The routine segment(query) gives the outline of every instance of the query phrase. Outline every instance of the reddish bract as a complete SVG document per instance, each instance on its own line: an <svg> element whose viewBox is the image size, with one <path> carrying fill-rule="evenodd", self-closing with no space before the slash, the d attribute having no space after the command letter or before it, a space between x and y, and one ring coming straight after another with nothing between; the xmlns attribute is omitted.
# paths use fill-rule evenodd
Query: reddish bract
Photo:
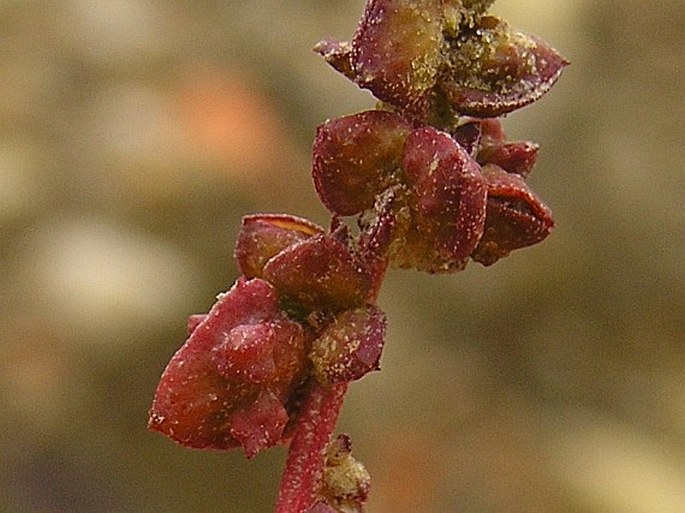
<svg viewBox="0 0 685 513"><path fill-rule="evenodd" d="M495 119L470 119L457 127L453 134L453 138L473 156L481 166L488 164L494 164L504 169L505 171L527 177L536 163L539 148L537 144L527 141L508 141L499 121Z"/></svg>
<svg viewBox="0 0 685 513"><path fill-rule="evenodd" d="M411 229L405 234L406 242L392 257L394 263L403 267L412 267L430 272L451 272L463 268L481 236L485 219L486 186L477 163L448 135L431 127L413 131L408 139L405 149L403 167L407 183L411 190L409 202L412 218Z"/></svg>
<svg viewBox="0 0 685 513"><path fill-rule="evenodd" d="M364 303L373 286L373 278L366 270L361 268L346 246L332 237L324 235L317 235L303 242L291 246L269 261L264 269L264 276L278 291L283 301L295 312L309 313L316 311L338 311L354 307Z"/></svg>
<svg viewBox="0 0 685 513"><path fill-rule="evenodd" d="M290 396L306 376L308 364L306 357L312 334L301 325L290 320L281 312L275 290L271 285L259 279L247 280L241 278L231 290L221 296L209 312L194 329L186 342L171 359L160 380L150 414L149 428L163 433L182 445L195 448L227 449L241 445L249 457L261 450L279 442L288 419L287 411Z"/></svg>
<svg viewBox="0 0 685 513"><path fill-rule="evenodd" d="M313 164L312 173L316 190L325 206L332 212L344 216L352 215L373 207L376 195L394 181L402 160L402 151L406 138L411 131L411 126L402 118L396 114L382 111L368 111L325 122L317 130L317 134L313 147Z"/></svg>
<svg viewBox="0 0 685 513"><path fill-rule="evenodd" d="M242 226L236 244L234 254L243 275L248 278L262 277L263 268L267 261L291 245L303 241L316 234L323 233L323 229L310 221L294 216L282 214L260 214L243 217Z"/></svg>
<svg viewBox="0 0 685 513"><path fill-rule="evenodd" d="M485 230L482 238L471 258L485 265L491 265L514 250L532 245L542 241L550 234L555 224L551 211L528 186L521 176L507 172L495 165L486 165L483 169L483 174L488 184L488 197Z"/></svg>
<svg viewBox="0 0 685 513"><path fill-rule="evenodd" d="M367 5L358 29L352 40L352 67L355 73L355 81L361 87L371 90L376 97L397 107L409 117L424 118L428 103L428 92L434 87L441 58L442 37L442 2L433 0L371 0Z"/></svg>

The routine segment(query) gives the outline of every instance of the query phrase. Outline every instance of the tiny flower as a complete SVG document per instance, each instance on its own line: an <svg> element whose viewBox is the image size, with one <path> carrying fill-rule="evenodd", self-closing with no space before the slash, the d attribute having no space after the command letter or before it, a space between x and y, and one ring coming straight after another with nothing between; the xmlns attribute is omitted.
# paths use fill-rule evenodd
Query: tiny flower
<svg viewBox="0 0 685 513"><path fill-rule="evenodd" d="M472 255L473 259L486 266L491 265L514 250L535 244L545 239L554 227L552 212L528 186L522 177L505 171L497 166L490 164L483 167L483 173L488 185L488 194L485 230L478 246Z"/></svg>

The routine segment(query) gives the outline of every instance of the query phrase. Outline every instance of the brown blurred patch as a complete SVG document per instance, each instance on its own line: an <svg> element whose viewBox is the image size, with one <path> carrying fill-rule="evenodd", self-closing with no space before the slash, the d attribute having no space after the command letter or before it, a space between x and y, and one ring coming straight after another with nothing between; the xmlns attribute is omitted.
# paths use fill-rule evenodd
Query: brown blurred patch
<svg viewBox="0 0 685 513"><path fill-rule="evenodd" d="M254 185L260 183L272 171L293 158L293 143L287 136L286 124L267 97L250 77L249 71L202 64L185 70L184 76L175 94L181 121L196 152L205 158L218 164L229 177L241 184Z"/></svg>

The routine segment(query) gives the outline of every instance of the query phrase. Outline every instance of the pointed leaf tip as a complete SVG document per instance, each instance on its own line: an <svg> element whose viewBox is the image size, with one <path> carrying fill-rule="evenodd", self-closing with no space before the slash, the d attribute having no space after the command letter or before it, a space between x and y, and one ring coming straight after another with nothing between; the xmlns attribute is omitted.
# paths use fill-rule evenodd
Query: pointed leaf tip
<svg viewBox="0 0 685 513"><path fill-rule="evenodd" d="M492 16L484 16L477 28L460 36L451 43L452 49L449 55L448 78L439 84L448 101L457 113L480 117L497 117L508 113L534 102L550 90L559 77L564 67L569 64L567 60L540 38L510 28L504 21Z"/></svg>

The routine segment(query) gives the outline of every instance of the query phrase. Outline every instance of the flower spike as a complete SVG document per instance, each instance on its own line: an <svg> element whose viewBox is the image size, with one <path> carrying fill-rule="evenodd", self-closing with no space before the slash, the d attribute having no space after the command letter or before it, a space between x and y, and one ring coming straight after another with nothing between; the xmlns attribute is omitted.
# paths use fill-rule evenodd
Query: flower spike
<svg viewBox="0 0 685 513"><path fill-rule="evenodd" d="M314 49L330 66L380 100L375 109L326 121L318 127L312 150L312 176L316 192L332 217L327 229L304 218L283 214L258 214L244 217L233 253L242 275L228 292L220 294L208 313L189 316L187 340L172 357L162 375L150 411L148 427L187 447L202 449L243 449L248 459L277 444L289 444L288 455L275 509L276 513L363 513L370 489L370 476L362 464L352 457L348 435L333 436L348 385L379 369L386 333L386 316L376 303L387 267L411 268L430 273L450 273L462 270L471 259L487 267L515 250L543 241L555 227L551 212L525 181L537 161L538 146L532 142L508 140L497 118L533 102L549 91L568 62L546 42L510 27L487 12L494 0L368 0L351 42L324 38Z"/></svg>

